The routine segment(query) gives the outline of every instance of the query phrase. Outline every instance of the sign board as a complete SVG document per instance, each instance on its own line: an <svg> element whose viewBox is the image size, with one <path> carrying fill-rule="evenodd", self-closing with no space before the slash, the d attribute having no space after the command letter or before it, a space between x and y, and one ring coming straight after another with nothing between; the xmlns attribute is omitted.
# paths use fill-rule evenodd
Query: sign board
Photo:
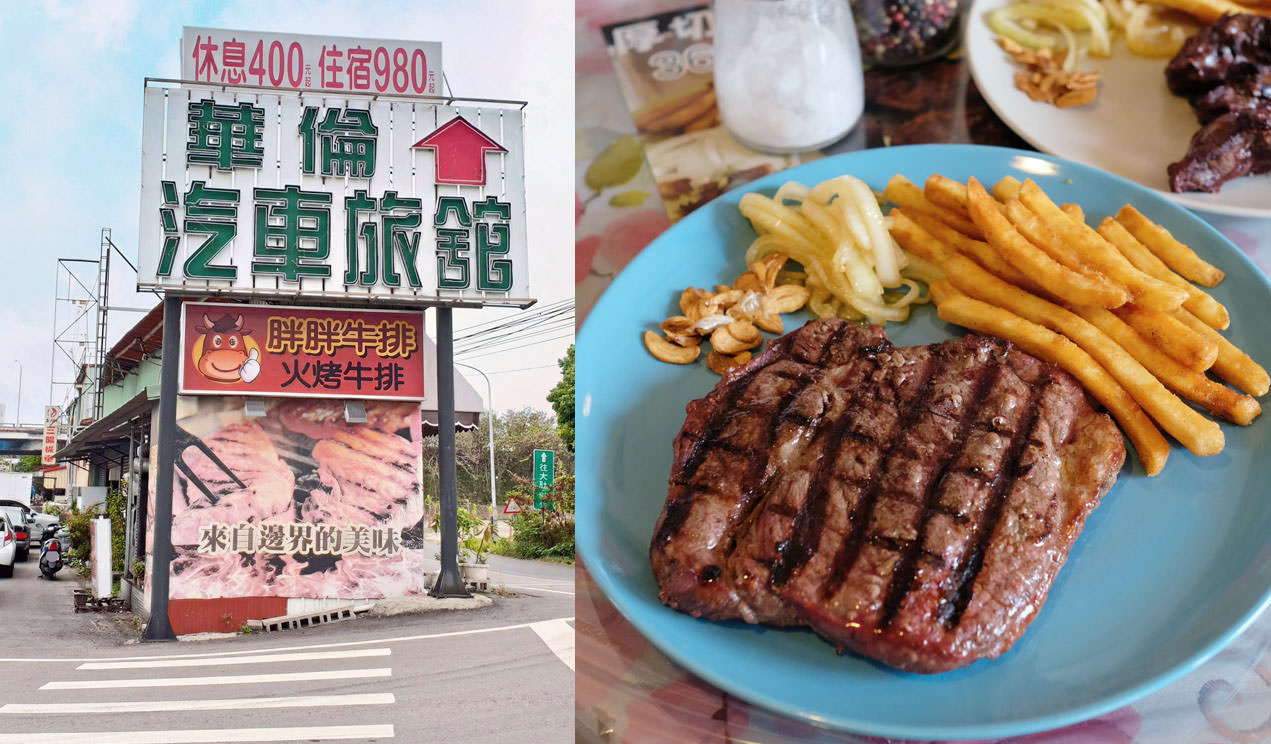
<svg viewBox="0 0 1271 744"><path fill-rule="evenodd" d="M301 296L330 300L526 307L529 303L521 108L514 107L461 107L381 97L288 92L260 92L197 86L173 88L150 85L144 95L138 289L292 299Z"/></svg>
<svg viewBox="0 0 1271 744"><path fill-rule="evenodd" d="M351 399L379 398L421 401L425 398L425 354L423 311L352 310L216 303L182 303L181 394L199 394L324 397Z"/></svg>
<svg viewBox="0 0 1271 744"><path fill-rule="evenodd" d="M519 503L514 497L510 497L503 511L504 514L518 514L522 512L522 509Z"/></svg>
<svg viewBox="0 0 1271 744"><path fill-rule="evenodd" d="M403 41L320 36L191 27L184 27L182 38L181 79L189 81L295 90L437 96L442 95L442 44L435 42Z"/></svg>
<svg viewBox="0 0 1271 744"><path fill-rule="evenodd" d="M44 406L44 425L41 464L46 466L55 464L54 455L57 447L58 422L60 414L60 408L56 406Z"/></svg>
<svg viewBox="0 0 1271 744"><path fill-rule="evenodd" d="M535 449L533 455L533 468L535 492L535 509L543 509L545 503L548 510L552 508L550 499L544 503L543 496L549 494L555 480L554 469L554 451Z"/></svg>

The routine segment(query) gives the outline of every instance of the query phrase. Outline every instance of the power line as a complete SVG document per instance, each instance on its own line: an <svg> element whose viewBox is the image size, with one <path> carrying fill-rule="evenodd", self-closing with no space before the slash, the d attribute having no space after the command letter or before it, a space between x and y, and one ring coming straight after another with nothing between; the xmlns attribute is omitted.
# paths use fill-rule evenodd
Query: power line
<svg viewBox="0 0 1271 744"><path fill-rule="evenodd" d="M531 334L523 334L479 344L454 351L457 356L476 354L485 355L499 352L512 348L522 348L527 345L532 345L548 339L573 337L573 326L566 325L550 328L546 328Z"/></svg>
<svg viewBox="0 0 1271 744"><path fill-rule="evenodd" d="M466 359L477 358L510 351L531 346L541 345L551 341L567 339L574 336L572 329L569 333L524 344L517 346L507 347L492 351L486 351L482 353L464 355ZM457 352L456 357L461 356Z"/></svg>

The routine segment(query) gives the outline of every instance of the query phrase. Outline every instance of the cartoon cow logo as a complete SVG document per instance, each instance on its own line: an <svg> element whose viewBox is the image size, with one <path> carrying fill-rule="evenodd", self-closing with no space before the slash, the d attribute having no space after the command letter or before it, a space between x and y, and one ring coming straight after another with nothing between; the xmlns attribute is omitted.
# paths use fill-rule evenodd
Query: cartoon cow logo
<svg viewBox="0 0 1271 744"><path fill-rule="evenodd" d="M195 326L194 330L201 335L194 343L193 356L197 370L208 380L223 383L251 383L260 373L259 346L251 336L251 330L243 327L243 315L226 314L214 321L206 313L202 317L202 325Z"/></svg>

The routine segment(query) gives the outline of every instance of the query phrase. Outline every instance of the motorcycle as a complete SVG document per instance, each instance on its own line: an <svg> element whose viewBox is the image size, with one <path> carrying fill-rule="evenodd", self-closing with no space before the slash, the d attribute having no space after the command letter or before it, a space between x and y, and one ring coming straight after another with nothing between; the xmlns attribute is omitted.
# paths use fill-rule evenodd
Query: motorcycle
<svg viewBox="0 0 1271 744"><path fill-rule="evenodd" d="M41 551L39 562L39 568L44 578L51 579L63 566L62 556L69 534L65 529L54 524L46 527L42 536Z"/></svg>

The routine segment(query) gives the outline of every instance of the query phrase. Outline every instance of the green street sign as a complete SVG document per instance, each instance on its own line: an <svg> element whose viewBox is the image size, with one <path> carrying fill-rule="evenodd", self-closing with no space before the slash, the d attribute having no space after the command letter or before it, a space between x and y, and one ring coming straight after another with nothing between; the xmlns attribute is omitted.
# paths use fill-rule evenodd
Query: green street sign
<svg viewBox="0 0 1271 744"><path fill-rule="evenodd" d="M542 497L549 493L554 481L554 451L548 450L535 450L533 454L533 467L535 491L534 497L536 510L545 508L550 511L553 507L550 499L545 502Z"/></svg>

